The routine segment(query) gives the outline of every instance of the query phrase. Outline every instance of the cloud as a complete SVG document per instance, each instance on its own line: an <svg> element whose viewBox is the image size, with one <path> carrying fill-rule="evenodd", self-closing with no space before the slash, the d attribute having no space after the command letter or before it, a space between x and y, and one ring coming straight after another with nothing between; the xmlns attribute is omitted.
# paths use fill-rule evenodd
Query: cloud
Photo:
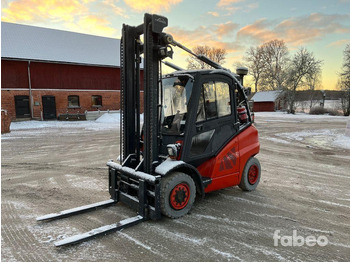
<svg viewBox="0 0 350 262"><path fill-rule="evenodd" d="M327 46L327 47L342 46L348 44L350 44L350 39L344 39L340 40L333 42L328 45Z"/></svg>
<svg viewBox="0 0 350 262"><path fill-rule="evenodd" d="M259 7L259 3L252 3L248 5L247 4L246 12L250 12L251 10L256 9Z"/></svg>
<svg viewBox="0 0 350 262"><path fill-rule="evenodd" d="M257 44L265 42L273 39L278 38L278 36L273 30L269 29L271 23L266 20L268 19L263 18L256 21L252 24L245 26L239 30L237 34L237 38L241 40L247 39L248 40L252 40Z"/></svg>
<svg viewBox="0 0 350 262"><path fill-rule="evenodd" d="M237 12L242 10L244 8L242 7L225 7L225 11L227 11L227 13L223 16L229 16Z"/></svg>
<svg viewBox="0 0 350 262"><path fill-rule="evenodd" d="M219 39L222 39L223 36L227 36L232 35L234 31L238 28L238 24L235 24L231 22L229 22L222 24L214 25L216 35L217 35Z"/></svg>
<svg viewBox="0 0 350 262"><path fill-rule="evenodd" d="M196 46L201 45L206 45L212 47L218 48L222 48L226 49L227 53L227 57L226 62L224 66L230 67L233 63L239 61L236 59L241 59L241 55L239 52L244 50L244 47L239 44L235 41L221 41L218 36L221 34L227 35L232 33L238 25L228 23L223 25L201 26L196 28L192 30L176 27L169 27L165 30L173 36L175 40L181 43L188 48L192 49ZM175 48L174 51L175 51L174 60L170 61L180 66L185 68L187 65L186 58L190 56L185 52Z"/></svg>
<svg viewBox="0 0 350 262"><path fill-rule="evenodd" d="M343 21L347 21L350 17L349 15L329 15L317 13L313 13L308 16L305 16L297 18L292 18L282 21L274 30L285 39L285 41L290 43L296 46L315 41L321 39L325 36L329 34L340 33L345 33L350 32L350 28L345 26L340 23Z"/></svg>
<svg viewBox="0 0 350 262"><path fill-rule="evenodd" d="M220 41L221 37L225 35L231 34L237 25L230 22L226 24L215 25L207 27L203 26L198 27L192 30L185 29L177 27L171 27L167 28L167 32L173 36L175 40L190 48L200 45L205 45L218 48L223 48L230 52L238 52L243 48L233 41L231 42Z"/></svg>
<svg viewBox="0 0 350 262"><path fill-rule="evenodd" d="M224 65L222 66L227 67L232 70L235 70L235 66L238 61L242 61L242 52L246 48L238 42L232 37L232 41L221 41L219 36L220 34L228 36L234 33L239 26L230 22L225 24L206 26L208 27L202 26L198 27L192 30L182 29L184 28L172 27L168 28L167 32L173 35L175 40L178 41L187 47L192 49L196 46L201 45L206 45L211 47L220 48L226 49L227 53L226 59ZM187 53L179 51L176 47L173 62L185 68L187 65L186 59L189 55Z"/></svg>
<svg viewBox="0 0 350 262"><path fill-rule="evenodd" d="M115 4L116 1L112 0L103 0L103 1L96 3L99 4L102 8L106 9L111 10L115 15L120 16L127 18L128 18L128 16L126 12L127 11L120 7Z"/></svg>
<svg viewBox="0 0 350 262"><path fill-rule="evenodd" d="M65 26L71 30L78 32L96 35L105 36L115 36L116 32L116 29L109 26L110 22L103 18L99 17L95 15L88 15L80 18L77 22L71 23L66 23Z"/></svg>
<svg viewBox="0 0 350 262"><path fill-rule="evenodd" d="M175 5L183 1L184 0L124 0L125 3L134 10L139 12L148 11L156 13L157 12L164 11L162 10L169 11L171 7L171 6Z"/></svg>
<svg viewBox="0 0 350 262"><path fill-rule="evenodd" d="M256 21L252 24L246 26L240 29L237 36L240 40L252 40L256 43L262 43L277 38L281 39L293 46L298 46L321 39L329 34L342 33L350 32L350 28L342 24L342 22L347 21L350 17L349 15L329 15L318 13L314 13L306 16L287 18L289 19L284 20L276 25L273 21L269 21L266 19L261 19Z"/></svg>
<svg viewBox="0 0 350 262"><path fill-rule="evenodd" d="M2 9L2 21L30 24L47 23L53 24L58 23L68 30L84 33L105 36L116 36L116 30L110 26L110 24L106 19L100 15L91 14L87 6L88 4L97 1L95 0L16 0L13 2L8 3L7 7ZM123 10L115 6L111 0L104 0L103 3L116 14L123 15Z"/></svg>
<svg viewBox="0 0 350 262"><path fill-rule="evenodd" d="M77 0L16 0L16 1L8 3L7 7L2 9L2 20L9 22L46 22L50 20L54 22L61 21L73 21L75 16L80 15L87 11L87 7L83 5Z"/></svg>
<svg viewBox="0 0 350 262"><path fill-rule="evenodd" d="M220 0L217 5L219 7L224 7L232 5L232 4L245 1L246 0Z"/></svg>
<svg viewBox="0 0 350 262"><path fill-rule="evenodd" d="M219 17L219 13L217 12L208 12L208 14L214 16L215 17Z"/></svg>

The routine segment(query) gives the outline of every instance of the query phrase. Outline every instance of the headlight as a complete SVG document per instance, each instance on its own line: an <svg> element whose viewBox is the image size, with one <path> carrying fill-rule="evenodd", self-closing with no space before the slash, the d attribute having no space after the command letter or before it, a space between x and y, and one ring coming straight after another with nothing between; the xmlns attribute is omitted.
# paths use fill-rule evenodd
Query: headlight
<svg viewBox="0 0 350 262"><path fill-rule="evenodd" d="M169 155L171 159L176 159L178 154L178 152L177 148L175 144L169 144L168 146L167 144L168 155Z"/></svg>
<svg viewBox="0 0 350 262"><path fill-rule="evenodd" d="M171 159L177 159L179 152L180 152L181 144L177 143L178 144L168 144L167 146L168 154Z"/></svg>

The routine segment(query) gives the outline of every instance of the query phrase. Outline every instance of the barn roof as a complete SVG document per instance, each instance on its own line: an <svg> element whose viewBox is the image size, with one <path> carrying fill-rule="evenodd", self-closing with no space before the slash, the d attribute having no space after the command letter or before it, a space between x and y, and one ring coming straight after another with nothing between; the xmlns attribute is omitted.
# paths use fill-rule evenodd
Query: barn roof
<svg viewBox="0 0 350 262"><path fill-rule="evenodd" d="M282 91L278 90L279 91L266 91L254 93L256 94L250 99L255 101L253 102L274 102L278 97Z"/></svg>
<svg viewBox="0 0 350 262"><path fill-rule="evenodd" d="M104 66L120 66L120 58L119 54L120 40L116 39L91 35L72 32L38 27L4 22L1 22L1 57L10 59L29 60L56 62L84 64Z"/></svg>

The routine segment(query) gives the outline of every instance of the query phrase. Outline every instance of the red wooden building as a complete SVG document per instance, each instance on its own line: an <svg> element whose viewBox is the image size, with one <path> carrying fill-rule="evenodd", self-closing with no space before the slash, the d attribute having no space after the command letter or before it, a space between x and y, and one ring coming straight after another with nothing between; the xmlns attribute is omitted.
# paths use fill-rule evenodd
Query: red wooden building
<svg viewBox="0 0 350 262"><path fill-rule="evenodd" d="M271 112L282 109L281 108L281 103L280 99L281 91L266 91L262 92L258 92L253 95L251 99L252 100L254 101L254 105L253 108L254 112Z"/></svg>
<svg viewBox="0 0 350 262"><path fill-rule="evenodd" d="M120 40L58 30L2 22L2 28L1 35L2 39L1 68L1 108L6 110L12 120L21 118L42 119L40 120L55 119L62 114L82 114L86 111L101 110L116 110L120 108L120 73L119 56Z"/></svg>

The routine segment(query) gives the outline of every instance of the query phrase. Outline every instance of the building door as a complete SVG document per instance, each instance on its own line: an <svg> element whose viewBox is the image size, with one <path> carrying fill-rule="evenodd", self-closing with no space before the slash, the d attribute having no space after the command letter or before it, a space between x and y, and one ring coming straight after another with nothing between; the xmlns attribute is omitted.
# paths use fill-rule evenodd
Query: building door
<svg viewBox="0 0 350 262"><path fill-rule="evenodd" d="M30 113L29 100L29 96L15 96L15 102L16 118L30 118Z"/></svg>
<svg viewBox="0 0 350 262"><path fill-rule="evenodd" d="M43 112L43 116L44 120L56 119L56 110L55 97L53 96L43 96L42 98Z"/></svg>

